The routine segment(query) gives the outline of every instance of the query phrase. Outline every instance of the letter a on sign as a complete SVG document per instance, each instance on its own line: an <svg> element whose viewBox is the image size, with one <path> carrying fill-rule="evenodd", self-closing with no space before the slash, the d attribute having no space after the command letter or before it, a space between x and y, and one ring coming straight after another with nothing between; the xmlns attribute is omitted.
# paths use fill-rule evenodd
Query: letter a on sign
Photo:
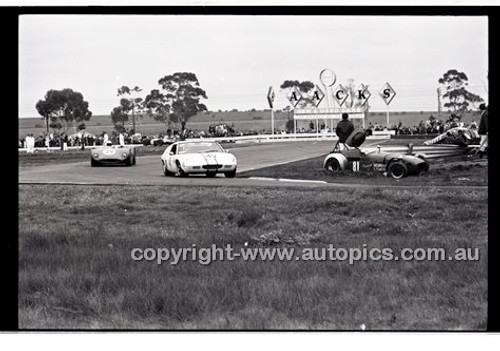
<svg viewBox="0 0 500 351"><path fill-rule="evenodd" d="M298 91L297 87L294 87L292 91L289 93L287 97L293 107L296 107L299 102L302 98L302 96L300 92Z"/></svg>
<svg viewBox="0 0 500 351"><path fill-rule="evenodd" d="M312 101L317 108L318 106L325 96L325 95L321 89L316 85L314 90L313 91Z"/></svg>

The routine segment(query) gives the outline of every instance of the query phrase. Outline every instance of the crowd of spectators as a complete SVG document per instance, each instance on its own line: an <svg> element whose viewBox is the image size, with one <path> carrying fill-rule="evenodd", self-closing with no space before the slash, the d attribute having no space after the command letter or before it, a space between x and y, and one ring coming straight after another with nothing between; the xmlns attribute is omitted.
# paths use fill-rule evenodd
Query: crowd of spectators
<svg viewBox="0 0 500 351"><path fill-rule="evenodd" d="M452 128L459 127L464 127L472 129L477 129L478 125L474 120L469 123L461 122L459 117L453 114L448 120L440 120L431 115L427 120L422 120L418 125L408 126L404 126L401 121L396 125L392 125L389 129L395 131L397 135L437 135L445 132ZM372 125L371 122L368 128L377 131L384 130L384 127L378 124Z"/></svg>
<svg viewBox="0 0 500 351"><path fill-rule="evenodd" d="M45 133L36 137L31 134L26 135L24 138L19 140L18 145L19 148L25 148L33 142L29 139L34 138L34 147L38 148L51 147L58 147L62 148L70 146L82 146L82 144L88 146L97 145L98 139L93 134L87 133L75 133L75 135L68 135L64 133Z"/></svg>
<svg viewBox="0 0 500 351"><path fill-rule="evenodd" d="M19 140L18 148L32 147L34 138L34 148L58 148L94 146L104 145L108 140L115 144L129 144L160 145L186 139L227 136L227 137L263 134L271 134L270 130L263 129L259 131L254 130L242 131L235 130L234 125L229 126L222 123L209 126L208 130L203 130L183 128L167 129L166 132L152 135L146 135L139 133L134 133L130 130L125 130L121 133L114 131L109 135L103 131L100 135L95 135L84 130L70 135L63 133L44 133L35 138L31 133ZM459 117L453 115L447 120L440 120L431 115L427 120L422 120L418 125L410 126L404 126L401 121L396 125L392 125L389 129L394 131L399 135L435 135L443 133L454 127L466 127L477 130L478 124L474 121L467 123L461 122ZM297 129L297 133L317 133L315 123L310 123L309 128L301 127ZM370 122L366 128L372 131L382 131L386 129L386 125L374 124ZM319 127L321 133L327 133L333 131L326 125L322 123ZM292 132L284 129L275 129L275 134L286 134Z"/></svg>
<svg viewBox="0 0 500 351"><path fill-rule="evenodd" d="M150 135L146 135L141 133L133 133L132 130L125 130L121 132L114 131L110 134L104 131L101 134L97 135L84 131L80 131L69 135L65 133L44 133L35 138L31 132L18 141L18 148L52 148L57 147L63 150L68 147L97 146L104 145L108 140L115 144L132 144L155 145L160 145L186 139L210 137L231 136L240 136L259 133L255 132L234 132L234 126L229 126L224 124L210 126L207 131L202 130L185 128L181 129L176 128L172 129L168 129L164 132Z"/></svg>

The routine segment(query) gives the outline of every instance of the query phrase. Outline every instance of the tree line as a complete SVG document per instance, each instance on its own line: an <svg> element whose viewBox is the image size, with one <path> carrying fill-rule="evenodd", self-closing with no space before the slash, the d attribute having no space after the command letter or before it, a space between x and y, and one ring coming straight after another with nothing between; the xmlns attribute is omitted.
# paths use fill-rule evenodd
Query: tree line
<svg viewBox="0 0 500 351"><path fill-rule="evenodd" d="M200 86L198 79L194 73L188 72L178 72L162 77L158 82L160 88L151 90L144 99L137 95L143 90L137 86L133 87L123 86L117 89L117 96L120 97L119 104L110 113L111 119L117 131L122 131L132 117L132 132L135 133L135 118L150 117L169 126L173 123L185 123L191 117L202 111L207 111L206 105L202 103L200 99L207 99L207 94ZM68 88L61 90L49 90L43 99L39 100L36 105L37 112L45 119L48 134L50 128L58 130L62 129L66 130L78 123L78 129L85 129L85 121L90 120L92 113L89 109L89 104L84 99L82 94Z"/></svg>
<svg viewBox="0 0 500 351"><path fill-rule="evenodd" d="M125 126L132 118L132 132L135 132L136 118L151 117L169 127L176 123L184 124L193 116L202 111L207 111L206 105L202 103L200 99L208 99L206 92L201 87L196 74L189 72L179 72L162 77L158 81L159 89L152 89L143 100L139 95L143 90L137 86L133 87L123 86L117 89L117 95L120 99L118 104L109 114L117 132L125 130ZM45 119L48 134L50 128L59 130L68 128L78 124L78 129L85 129L85 121L90 120L92 113L89 109L89 105L81 93L67 88L60 90L49 90L43 99L36 103L37 112ZM468 78L466 74L455 69L450 69L438 79L439 86L438 90L439 110L442 106L460 117L460 113L469 110L476 105L484 101L481 97L467 90ZM313 105L313 100L308 98L316 85L309 81L285 80L280 87L281 91L289 92L296 87L304 96L297 107L309 107ZM354 79L349 79L345 87L354 93L355 85ZM358 106L359 102L355 100L355 94L350 94L353 101L349 102L354 106ZM366 103L365 108L370 108Z"/></svg>

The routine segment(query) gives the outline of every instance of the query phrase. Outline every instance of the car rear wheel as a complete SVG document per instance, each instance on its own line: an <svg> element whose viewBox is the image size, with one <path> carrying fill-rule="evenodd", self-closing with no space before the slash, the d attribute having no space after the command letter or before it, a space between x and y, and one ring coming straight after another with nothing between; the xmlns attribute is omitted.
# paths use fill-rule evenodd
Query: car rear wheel
<svg viewBox="0 0 500 351"><path fill-rule="evenodd" d="M236 167L233 171L227 172L224 173L225 177L230 178L234 178L236 175L236 171L237 173Z"/></svg>
<svg viewBox="0 0 500 351"><path fill-rule="evenodd" d="M392 178L396 179L400 179L407 176L408 172L408 168L405 163L404 163L400 161L394 161L396 162L391 162L388 167L388 173Z"/></svg>
<svg viewBox="0 0 500 351"><path fill-rule="evenodd" d="M341 167L339 161L335 158L330 158L327 162L324 168L330 172L337 172L341 170Z"/></svg>

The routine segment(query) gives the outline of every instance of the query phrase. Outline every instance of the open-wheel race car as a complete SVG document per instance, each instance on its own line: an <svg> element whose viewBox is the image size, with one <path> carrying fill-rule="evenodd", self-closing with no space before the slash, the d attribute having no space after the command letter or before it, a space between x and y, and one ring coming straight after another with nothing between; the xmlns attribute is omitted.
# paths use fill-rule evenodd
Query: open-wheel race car
<svg viewBox="0 0 500 351"><path fill-rule="evenodd" d="M121 165L131 166L136 164L135 148L119 145L113 145L109 142L108 144L98 148L91 149L91 166L94 167L105 165L116 165L123 164Z"/></svg>
<svg viewBox="0 0 500 351"><path fill-rule="evenodd" d="M323 167L332 173L349 170L356 172L364 170L376 170L388 173L386 174L395 179L399 179L411 175L415 175L420 173L429 169L429 165L424 154L414 153L413 146L410 144L406 150L382 150L380 146L373 148L359 148L365 140L365 132L355 131L347 139L344 143L337 142L333 151L326 156L323 162Z"/></svg>
<svg viewBox="0 0 500 351"><path fill-rule="evenodd" d="M409 175L418 174L429 169L429 162L433 160L441 160L452 158L470 159L477 155L477 149L481 150L480 139L476 131L468 128L456 127L445 132L430 140L426 141L421 145L393 145L359 148L365 140L363 133L354 131L344 143L337 143L333 151L326 156L323 163L323 167L333 173L346 170L359 171L369 169L382 171L392 178L399 179Z"/></svg>
<svg viewBox="0 0 500 351"><path fill-rule="evenodd" d="M380 147L375 149L365 150L354 147L347 147L341 150L339 146L332 152L327 155L324 160L323 167L333 173L340 171L350 170L354 171L367 170L376 170L388 173L386 174L395 179L399 179L411 175L415 175L420 173L429 169L429 165L423 156L419 155L406 154L399 152L395 152L381 151Z"/></svg>

